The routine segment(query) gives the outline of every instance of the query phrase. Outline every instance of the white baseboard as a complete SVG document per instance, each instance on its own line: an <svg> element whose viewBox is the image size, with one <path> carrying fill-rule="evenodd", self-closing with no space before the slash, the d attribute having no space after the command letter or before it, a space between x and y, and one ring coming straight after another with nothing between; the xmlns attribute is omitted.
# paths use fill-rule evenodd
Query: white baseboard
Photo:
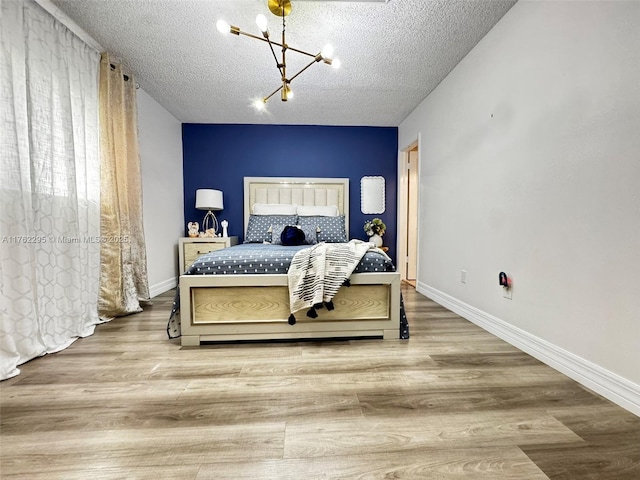
<svg viewBox="0 0 640 480"><path fill-rule="evenodd" d="M153 285L150 285L149 289L150 297L153 298L163 293L176 287L177 285L177 277L174 277Z"/></svg>
<svg viewBox="0 0 640 480"><path fill-rule="evenodd" d="M638 416L640 416L640 386L620 376L557 346L461 301L423 283L418 282L416 290L439 304L541 361Z"/></svg>

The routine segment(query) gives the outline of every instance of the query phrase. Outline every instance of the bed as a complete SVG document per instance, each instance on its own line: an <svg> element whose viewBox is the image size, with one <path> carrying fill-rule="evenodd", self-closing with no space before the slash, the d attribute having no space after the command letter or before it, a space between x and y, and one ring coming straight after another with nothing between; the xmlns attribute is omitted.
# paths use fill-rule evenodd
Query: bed
<svg viewBox="0 0 640 480"><path fill-rule="evenodd" d="M245 242L252 242L216 251L199 258L179 279L179 291L168 327L169 337L180 336L182 346L196 346L206 342L257 340L374 337L385 339L408 338L408 328L401 303L400 276L384 253L375 249L366 253L344 286L339 289L326 309L319 306L315 318L308 312L296 312L293 323L289 296L288 262L298 250L321 245L288 246L267 244L268 240L279 238L274 229L283 228L273 223L290 223L290 218L283 214L282 220L271 212L299 212L302 216L295 216L307 234L312 230L317 232L318 240L332 242L334 232L327 226L342 222L348 240L349 210L349 180L329 178L300 178L244 177L244 220ZM329 218L321 218L315 214L336 208ZM269 237L261 238L267 224ZM254 228L261 221L263 230Z"/></svg>

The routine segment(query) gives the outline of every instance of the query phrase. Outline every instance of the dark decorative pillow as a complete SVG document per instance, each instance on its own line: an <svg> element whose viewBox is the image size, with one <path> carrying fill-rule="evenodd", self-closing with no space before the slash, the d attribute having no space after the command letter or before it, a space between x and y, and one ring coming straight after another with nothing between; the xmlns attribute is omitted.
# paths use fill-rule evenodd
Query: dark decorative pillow
<svg viewBox="0 0 640 480"><path fill-rule="evenodd" d="M317 238L317 231L315 226L300 226L296 226L304 233L305 237L303 244L313 245L318 243ZM281 245L282 243L281 237L282 233L287 225L271 225L271 231L272 239L271 243L275 245Z"/></svg>
<svg viewBox="0 0 640 480"><path fill-rule="evenodd" d="M254 215L250 215L245 236L244 243L257 243L270 242L272 237L270 229L272 224L277 224L292 225L296 224L297 216L295 215Z"/></svg>
<svg viewBox="0 0 640 480"><path fill-rule="evenodd" d="M282 245L288 246L303 245L305 240L305 235L303 231L296 226L287 225L283 230L280 238Z"/></svg>
<svg viewBox="0 0 640 480"><path fill-rule="evenodd" d="M345 215L340 215L338 216L298 216L298 224L302 226L311 225L318 228L317 241L319 242L336 243L343 243L348 241L345 226Z"/></svg>

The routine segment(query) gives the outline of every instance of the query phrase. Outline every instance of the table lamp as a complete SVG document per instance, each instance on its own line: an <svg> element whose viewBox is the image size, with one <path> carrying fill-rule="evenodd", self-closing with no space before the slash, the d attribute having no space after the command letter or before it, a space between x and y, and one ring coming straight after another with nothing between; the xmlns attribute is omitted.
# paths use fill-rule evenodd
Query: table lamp
<svg viewBox="0 0 640 480"><path fill-rule="evenodd" d="M216 237L218 230L218 222L213 212L214 211L222 210L224 208L223 201L223 194L221 191L212 189L196 189L196 203L195 208L201 210L208 210L202 222L202 228L203 232L206 232L208 228L212 228ZM210 223L212 227L208 227Z"/></svg>

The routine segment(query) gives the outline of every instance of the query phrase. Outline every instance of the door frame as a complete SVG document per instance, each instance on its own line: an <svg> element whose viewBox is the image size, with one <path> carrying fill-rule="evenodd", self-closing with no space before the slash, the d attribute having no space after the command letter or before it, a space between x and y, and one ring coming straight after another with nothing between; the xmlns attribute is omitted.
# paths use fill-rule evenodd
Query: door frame
<svg viewBox="0 0 640 480"><path fill-rule="evenodd" d="M406 276L407 270L406 266L407 262L408 213L408 174L409 152L417 148L418 152L418 163L417 168L419 180L420 176L421 152L420 144L421 142L419 133L417 138L398 151L398 175L397 222L397 236L396 240L397 250L397 267L401 274L401 280L407 280ZM420 248L418 248L416 254L416 285L420 276L419 267ZM418 193L417 214L419 219L420 203L420 189L418 180ZM416 234L418 245L420 245L420 225L418 221L418 226Z"/></svg>

